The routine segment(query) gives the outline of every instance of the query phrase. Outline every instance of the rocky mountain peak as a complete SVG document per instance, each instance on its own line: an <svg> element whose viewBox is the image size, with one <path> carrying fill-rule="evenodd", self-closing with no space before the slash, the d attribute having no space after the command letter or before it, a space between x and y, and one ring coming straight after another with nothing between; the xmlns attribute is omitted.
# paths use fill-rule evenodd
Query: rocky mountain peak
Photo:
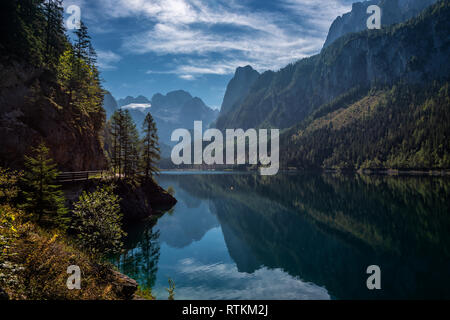
<svg viewBox="0 0 450 320"><path fill-rule="evenodd" d="M367 29L367 20L369 16L367 13L367 8L371 5L379 5L382 11L382 18L381 22L384 27L409 20L420 13L424 9L438 1L439 0L371 0L367 1L353 3L351 12L345 14L335 19L330 28L324 47L325 48L341 37L348 34L362 31Z"/></svg>
<svg viewBox="0 0 450 320"><path fill-rule="evenodd" d="M228 85L224 98L221 109L221 116L231 111L234 105L242 101L248 93L251 87L260 75L257 71L252 68L252 67L248 65L246 66L237 68L234 76Z"/></svg>

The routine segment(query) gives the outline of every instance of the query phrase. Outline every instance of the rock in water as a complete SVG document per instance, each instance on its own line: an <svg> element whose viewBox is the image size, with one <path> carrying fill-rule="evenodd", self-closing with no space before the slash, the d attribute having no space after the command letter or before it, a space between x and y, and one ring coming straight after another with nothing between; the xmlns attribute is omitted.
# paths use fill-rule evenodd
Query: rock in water
<svg viewBox="0 0 450 320"><path fill-rule="evenodd" d="M115 279L113 282L114 289L118 295L124 299L125 300L129 300L133 299L134 295L138 288L138 283L134 280L125 275L120 273L116 271L112 271L113 275Z"/></svg>

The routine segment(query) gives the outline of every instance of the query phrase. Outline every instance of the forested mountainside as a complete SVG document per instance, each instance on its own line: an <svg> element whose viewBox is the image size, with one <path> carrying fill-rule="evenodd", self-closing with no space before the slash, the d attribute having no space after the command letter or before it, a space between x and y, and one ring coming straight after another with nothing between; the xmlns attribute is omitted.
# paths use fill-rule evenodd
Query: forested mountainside
<svg viewBox="0 0 450 320"><path fill-rule="evenodd" d="M378 5L382 11L382 17L381 22L383 27L389 26L393 24L403 22L416 16L427 7L438 1L436 0L371 0L369 1L357 2L352 5L352 11L336 18L330 28L324 47L328 47L332 43L339 38L350 33L360 32L367 29L367 20L368 16L367 11L368 7L372 5Z"/></svg>
<svg viewBox="0 0 450 320"><path fill-rule="evenodd" d="M284 133L282 140L284 152L282 156L285 165L303 168L379 169L385 168L426 170L430 169L441 170L450 168L450 94L449 73L444 61L448 60L450 39L448 17L450 13L450 5L447 0L437 4L418 18L406 24L389 29L395 40L398 33L411 41L410 48L414 47L413 43L423 42L428 34L428 47L416 48L417 52L423 52L423 59L415 55L411 56L409 68L425 78L403 77L394 85L385 84L368 87L357 87L313 112L306 120ZM429 73L437 68L445 69L443 73ZM444 28L442 33L431 32L439 28ZM436 52L441 52L442 57L436 57ZM391 67L395 73L395 64Z"/></svg>
<svg viewBox="0 0 450 320"><path fill-rule="evenodd" d="M291 127L302 121L321 106L328 103L357 87L369 87L377 83L391 85L400 80L406 83L417 84L424 84L436 79L448 78L450 67L447 62L450 55L450 23L448 19L450 12L448 1L442 1L423 12L420 16L401 24L378 30L368 30L342 37L318 55L298 61L277 72L268 71L262 74L255 83L243 103L228 114L221 128L276 127L282 129Z"/></svg>
<svg viewBox="0 0 450 320"><path fill-rule="evenodd" d="M425 87L403 84L378 89L374 88L368 93L362 93L366 90L356 90L317 111L303 124L286 132L282 137L282 162L286 166L306 168L375 169L391 168L396 169L438 170L450 168L450 82L435 82Z"/></svg>
<svg viewBox="0 0 450 320"><path fill-rule="evenodd" d="M63 29L63 8L60 2L25 1L19 4L15 1L2 1L0 5L2 31L0 45L0 165L21 167L23 156L33 147L43 141L51 149L51 156L58 164L60 169L77 171L104 168L106 164L100 137L105 117L105 112L102 107L103 91L100 85L99 74L95 65L95 52L90 44L89 37L84 24L76 34L74 45L68 40Z"/></svg>

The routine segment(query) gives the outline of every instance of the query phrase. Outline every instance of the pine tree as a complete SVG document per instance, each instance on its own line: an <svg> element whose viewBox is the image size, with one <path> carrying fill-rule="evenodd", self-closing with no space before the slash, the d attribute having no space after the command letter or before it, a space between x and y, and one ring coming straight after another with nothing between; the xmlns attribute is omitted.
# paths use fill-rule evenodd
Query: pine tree
<svg viewBox="0 0 450 320"><path fill-rule="evenodd" d="M87 60L89 66L94 67L97 63L97 53L95 49L92 44L93 43L89 43L88 52L88 62Z"/></svg>
<svg viewBox="0 0 450 320"><path fill-rule="evenodd" d="M63 19L64 11L62 3L62 0L48 0L43 3L44 12L46 20L45 41L45 57L48 64L52 65L56 65L59 56L64 50L65 44L67 40L64 34L65 31Z"/></svg>
<svg viewBox="0 0 450 320"><path fill-rule="evenodd" d="M77 79L75 75L76 64L74 52L72 46L68 45L66 50L59 58L57 69L57 76L58 82L62 88L66 91L69 96L71 103L74 99L73 94L77 85Z"/></svg>
<svg viewBox="0 0 450 320"><path fill-rule="evenodd" d="M110 133L112 138L111 165L115 174L121 175L121 154L120 137L123 125L123 113L122 108L114 113L111 119L111 131Z"/></svg>
<svg viewBox="0 0 450 320"><path fill-rule="evenodd" d="M68 211L64 206L65 199L59 185L55 185L55 181L59 173L54 162L49 156L49 149L42 142L37 148L33 149L34 157L25 156L25 164L26 170L22 178L24 203L21 207L32 215L36 217L37 222L59 227L64 229L67 222L66 216Z"/></svg>
<svg viewBox="0 0 450 320"><path fill-rule="evenodd" d="M83 59L85 61L89 61L89 51L92 46L90 41L91 37L89 36L87 26L83 23L85 22L81 21L80 26L80 28L75 31L76 38L74 46L75 56L75 57L79 59Z"/></svg>
<svg viewBox="0 0 450 320"><path fill-rule="evenodd" d="M146 180L155 173L160 172L156 166L156 162L160 159L160 150L158 141L157 128L152 116L149 112L144 120L143 127L144 137L142 141L143 147L143 167Z"/></svg>
<svg viewBox="0 0 450 320"><path fill-rule="evenodd" d="M123 123L123 134L121 137L121 142L123 155L123 159L124 173L126 177L132 177L136 174L138 170L139 160L139 135L133 120L128 110L125 110L123 114L124 114Z"/></svg>
<svg viewBox="0 0 450 320"><path fill-rule="evenodd" d="M119 177L132 177L139 171L140 147L139 134L128 110L124 110L120 109L114 113L111 119L112 152L111 160L114 171L116 174L118 171Z"/></svg>
<svg viewBox="0 0 450 320"><path fill-rule="evenodd" d="M80 29L75 32L76 39L73 45L67 44L65 52L60 55L57 71L58 82L68 94L70 98L70 103L76 105L79 112L77 119L81 119L87 115L96 117L94 122L96 130L100 129L105 120L105 113L102 104L104 96L104 92L102 89L100 75L96 63L96 52L91 43L87 28L85 24L81 21Z"/></svg>
<svg viewBox="0 0 450 320"><path fill-rule="evenodd" d="M87 64L89 60L89 49L92 45L91 46L90 38L87 27L82 20L80 23L80 28L75 31L76 38L75 42L73 46L74 50L75 66L75 74L78 84L77 89L81 89L86 78L86 74L88 71Z"/></svg>
<svg viewBox="0 0 450 320"><path fill-rule="evenodd" d="M129 132L130 143L129 152L129 173L128 171L129 176L133 177L137 174L139 173L140 165L141 144L140 141L139 133L133 121L132 120Z"/></svg>

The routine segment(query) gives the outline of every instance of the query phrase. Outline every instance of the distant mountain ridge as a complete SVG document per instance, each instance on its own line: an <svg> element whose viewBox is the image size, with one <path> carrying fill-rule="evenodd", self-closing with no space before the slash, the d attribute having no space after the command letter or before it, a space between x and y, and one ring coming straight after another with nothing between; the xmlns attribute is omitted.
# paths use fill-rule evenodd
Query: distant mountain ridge
<svg viewBox="0 0 450 320"><path fill-rule="evenodd" d="M141 130L144 119L148 112L150 111L157 125L159 138L161 143L169 146L175 144L170 141L172 132L176 129L181 128L191 130L195 121L203 121L204 127L208 127L218 117L218 111L212 109L205 104L202 99L193 96L189 93L183 90L171 91L165 95L158 93L153 96L151 100L142 95L135 98L131 96L121 99L116 103L114 103L115 99L109 94L105 95L104 107L110 117L114 112L120 108L128 110L138 129Z"/></svg>
<svg viewBox="0 0 450 320"><path fill-rule="evenodd" d="M172 110L181 110L182 106L193 99L191 94L183 90L178 90L170 92L165 95L159 93L155 94L152 98L152 105L158 110L165 110L163 109Z"/></svg>
<svg viewBox="0 0 450 320"><path fill-rule="evenodd" d="M150 104L151 102L145 97L141 95L135 98L130 96L125 97L127 98L119 99L117 102L118 106L121 107L132 104Z"/></svg>
<svg viewBox="0 0 450 320"><path fill-rule="evenodd" d="M359 32L367 29L367 20L369 16L367 13L367 8L371 5L378 5L382 11L382 17L381 22L383 27L408 20L416 16L427 7L437 2L439 0L371 0L367 1L353 3L351 12L345 14L336 18L330 28L324 47L325 48L341 37L351 33Z"/></svg>

